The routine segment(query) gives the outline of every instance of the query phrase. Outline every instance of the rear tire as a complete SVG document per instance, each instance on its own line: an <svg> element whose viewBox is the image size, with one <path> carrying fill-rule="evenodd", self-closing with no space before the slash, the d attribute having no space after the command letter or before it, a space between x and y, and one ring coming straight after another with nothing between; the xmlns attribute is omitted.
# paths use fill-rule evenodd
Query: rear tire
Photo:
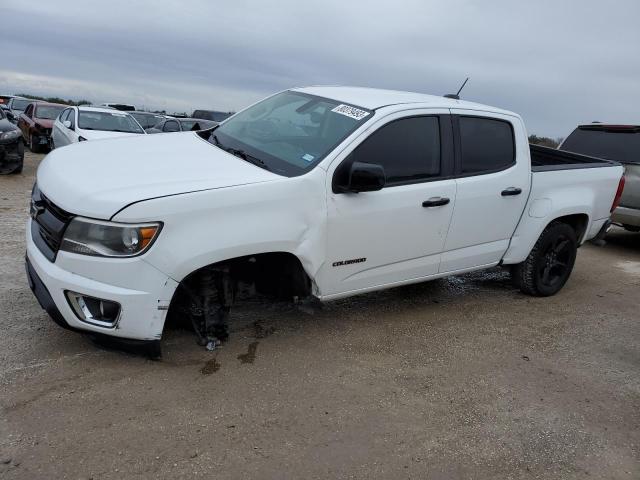
<svg viewBox="0 0 640 480"><path fill-rule="evenodd" d="M534 296L551 296L560 291L570 276L574 265L577 252L577 238L575 230L567 224L559 222L552 222L544 230L525 261L512 267L512 277L514 282L522 292Z"/></svg>

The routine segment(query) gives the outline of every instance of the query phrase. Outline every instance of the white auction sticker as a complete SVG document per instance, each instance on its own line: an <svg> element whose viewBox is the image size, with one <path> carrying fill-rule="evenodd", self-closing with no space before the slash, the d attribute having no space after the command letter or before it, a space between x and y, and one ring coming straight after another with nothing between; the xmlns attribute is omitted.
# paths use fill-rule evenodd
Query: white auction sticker
<svg viewBox="0 0 640 480"><path fill-rule="evenodd" d="M356 120L360 120L364 118L369 115L369 112L345 104L341 104L332 109L331 111L337 113L347 116Z"/></svg>

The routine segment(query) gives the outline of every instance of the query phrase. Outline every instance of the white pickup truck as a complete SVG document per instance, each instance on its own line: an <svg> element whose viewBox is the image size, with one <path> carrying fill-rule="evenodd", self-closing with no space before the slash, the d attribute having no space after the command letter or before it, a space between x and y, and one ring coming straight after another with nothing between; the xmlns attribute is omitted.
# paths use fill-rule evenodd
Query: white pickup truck
<svg viewBox="0 0 640 480"><path fill-rule="evenodd" d="M254 284L256 291L289 298L329 300L499 265L509 266L517 284L525 294L551 296L560 290L572 272L578 246L602 232L623 191L623 169L618 163L529 145L522 118L511 112L459 100L422 94L349 87L312 87L286 90L251 106L210 130L84 142L51 152L41 163L33 191L27 234L27 269L30 285L43 308L63 327L158 344L168 315L190 319L202 344L226 339L229 311L241 284Z"/></svg>

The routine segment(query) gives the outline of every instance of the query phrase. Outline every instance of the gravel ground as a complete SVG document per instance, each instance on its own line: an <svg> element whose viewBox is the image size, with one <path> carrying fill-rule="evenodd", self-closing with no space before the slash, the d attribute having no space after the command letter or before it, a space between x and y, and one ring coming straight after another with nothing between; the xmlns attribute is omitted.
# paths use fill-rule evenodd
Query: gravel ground
<svg viewBox="0 0 640 480"><path fill-rule="evenodd" d="M42 156L27 154L24 175L0 177L0 475L3 479L210 478L222 479L399 478L431 479L572 478L640 479L640 236L616 230L605 248L581 247L572 278L560 294L551 298L530 298L514 290L502 269L462 276L331 303L312 315L290 306L257 301L238 307L233 314L232 339L214 354L197 346L191 333L174 329L165 333L162 362L100 347L84 336L58 328L39 307L27 285L24 272L24 225L35 169Z"/></svg>

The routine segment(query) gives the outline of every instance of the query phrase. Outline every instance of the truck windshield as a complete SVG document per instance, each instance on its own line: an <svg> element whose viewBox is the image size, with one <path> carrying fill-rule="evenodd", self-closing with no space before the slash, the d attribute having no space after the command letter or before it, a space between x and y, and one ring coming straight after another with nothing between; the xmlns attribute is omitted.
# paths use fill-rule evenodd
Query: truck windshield
<svg viewBox="0 0 640 480"><path fill-rule="evenodd" d="M87 130L91 130L110 131L132 133L145 133L131 116L125 113L117 112L108 112L86 111L79 111L79 128Z"/></svg>
<svg viewBox="0 0 640 480"><path fill-rule="evenodd" d="M342 104L338 101L293 91L287 91L268 98L237 114L215 129L208 138L211 143L273 172L289 177L304 174L315 166L345 138L374 115L371 111L352 105Z"/></svg>
<svg viewBox="0 0 640 480"><path fill-rule="evenodd" d="M582 126L573 131L562 144L561 149L572 152L617 161L623 163L629 163L640 164L640 126Z"/></svg>

